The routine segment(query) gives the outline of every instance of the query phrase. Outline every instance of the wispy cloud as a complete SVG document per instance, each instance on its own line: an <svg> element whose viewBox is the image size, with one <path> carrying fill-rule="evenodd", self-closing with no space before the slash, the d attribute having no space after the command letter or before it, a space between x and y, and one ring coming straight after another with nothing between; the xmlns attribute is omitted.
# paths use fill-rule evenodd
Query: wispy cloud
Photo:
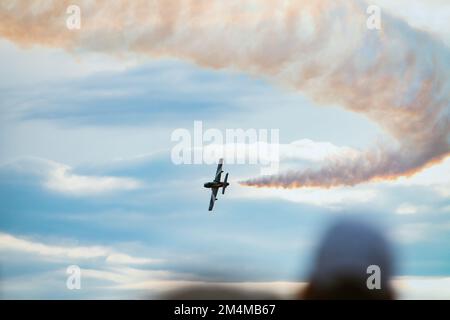
<svg viewBox="0 0 450 320"><path fill-rule="evenodd" d="M233 189L228 192L230 196L235 198L260 199L258 200L269 199L279 199L291 202L308 204L333 210L348 208L357 204L369 203L375 200L379 192L375 188L369 187L356 189L349 187L340 187L325 190L316 188L311 188L299 190L293 189L289 190L262 188L255 190L235 185Z"/></svg>
<svg viewBox="0 0 450 320"><path fill-rule="evenodd" d="M38 178L40 184L45 188L52 191L68 195L79 196L86 196L86 197L122 191L134 190L142 187L143 183L137 179L124 177L85 175L77 174L70 166L53 161L37 158L28 157L7 163L0 167L4 173L9 173L13 172L21 174L27 174Z"/></svg>
<svg viewBox="0 0 450 320"><path fill-rule="evenodd" d="M64 165L58 164L49 173L44 185L49 189L58 192L81 196L88 196L93 194L106 193L124 190L133 190L142 186L142 183L136 180L136 179L106 176L88 176L75 174L70 167Z"/></svg>
<svg viewBox="0 0 450 320"><path fill-rule="evenodd" d="M397 226L394 226L391 230L391 235L398 243L403 244L416 244L420 243L423 244L427 242L432 242L435 240L446 236L446 235L450 229L450 223L446 222L435 222L437 223L422 221L414 222L406 222Z"/></svg>
<svg viewBox="0 0 450 320"><path fill-rule="evenodd" d="M409 203L402 203L395 211L395 213L402 215L414 214L418 212L421 209Z"/></svg>
<svg viewBox="0 0 450 320"><path fill-rule="evenodd" d="M58 260L80 260L101 258L105 259L106 263L114 265L143 265L163 262L163 260L137 257L131 256L127 254L119 252L111 248L102 246L77 246L69 245L47 244L29 239L19 237L6 233L0 233L0 251L7 252L17 252L27 254L31 254L47 258L54 258Z"/></svg>
<svg viewBox="0 0 450 320"><path fill-rule="evenodd" d="M419 299L429 299L446 300L450 299L450 277L439 277L425 276L421 277L407 276L399 277L394 279L393 284L399 295L399 299L412 299L410 300Z"/></svg>

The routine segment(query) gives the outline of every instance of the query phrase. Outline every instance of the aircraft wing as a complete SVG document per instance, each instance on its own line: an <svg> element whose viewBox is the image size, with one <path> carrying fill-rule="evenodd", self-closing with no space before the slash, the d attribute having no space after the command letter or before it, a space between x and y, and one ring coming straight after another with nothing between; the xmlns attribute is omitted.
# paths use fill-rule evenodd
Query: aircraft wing
<svg viewBox="0 0 450 320"><path fill-rule="evenodd" d="M216 174L214 181L216 182L220 182L221 178L221 173L223 172L222 169L223 163L223 159L220 159L219 162L217 169Z"/></svg>
<svg viewBox="0 0 450 320"><path fill-rule="evenodd" d="M218 192L218 188L212 188L211 198L210 201L209 210L210 212L213 208L216 198Z"/></svg>

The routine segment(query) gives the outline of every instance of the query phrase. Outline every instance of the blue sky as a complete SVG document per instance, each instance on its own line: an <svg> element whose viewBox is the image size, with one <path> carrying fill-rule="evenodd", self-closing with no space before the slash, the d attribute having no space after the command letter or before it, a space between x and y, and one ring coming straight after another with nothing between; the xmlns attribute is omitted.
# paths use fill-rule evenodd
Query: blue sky
<svg viewBox="0 0 450 320"><path fill-rule="evenodd" d="M291 189L258 189L241 186L236 182L260 174L258 165L229 165L231 186L215 205L214 214L208 214L209 191L201 186L213 176L215 165L174 165L171 160L171 133L178 128L192 129L195 120L201 120L206 128L234 128L279 129L282 147L281 168L317 166L327 154L362 149L389 138L379 125L360 114L348 111L336 104L319 104L302 92L295 91L269 79L230 69L213 70L176 58L151 58L133 55L121 58L93 52L70 53L61 49L42 46L24 47L0 37L0 68L3 74L0 80L0 297L5 298L124 298L157 297L166 291L186 284L223 281L252 289L276 289L286 295L295 291L299 282L306 282L311 261L321 236L330 222L339 217L351 215L380 225L393 243L397 257L396 282L403 297L450 297L450 252L447 247L450 242L450 159L446 160L411 177L391 181L369 182L350 187ZM416 28L424 28L424 21L435 13L450 9L445 3L416 1L408 11L377 1ZM74 264L82 268L82 290L66 289L66 267ZM447 21L435 20L428 30L448 48L448 32L440 28Z"/></svg>

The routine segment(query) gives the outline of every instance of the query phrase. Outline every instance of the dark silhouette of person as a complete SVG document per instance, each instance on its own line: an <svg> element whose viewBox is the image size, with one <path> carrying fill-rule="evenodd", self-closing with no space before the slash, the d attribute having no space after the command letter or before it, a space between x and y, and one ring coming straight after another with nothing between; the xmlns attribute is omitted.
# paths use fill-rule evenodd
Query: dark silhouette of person
<svg viewBox="0 0 450 320"><path fill-rule="evenodd" d="M310 282L300 293L300 299L394 299L395 295L390 282L393 272L393 257L390 245L381 231L369 223L354 219L346 218L335 222L326 233L319 247L310 276Z"/></svg>

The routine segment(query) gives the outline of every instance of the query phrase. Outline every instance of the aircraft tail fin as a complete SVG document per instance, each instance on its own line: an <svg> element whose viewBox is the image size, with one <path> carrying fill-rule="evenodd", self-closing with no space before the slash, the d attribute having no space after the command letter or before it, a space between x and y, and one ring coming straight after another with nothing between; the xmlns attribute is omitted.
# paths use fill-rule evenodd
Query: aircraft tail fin
<svg viewBox="0 0 450 320"><path fill-rule="evenodd" d="M225 192L225 190L228 185L227 181L228 177L228 172L225 176L223 188L222 186L222 194L226 193Z"/></svg>

